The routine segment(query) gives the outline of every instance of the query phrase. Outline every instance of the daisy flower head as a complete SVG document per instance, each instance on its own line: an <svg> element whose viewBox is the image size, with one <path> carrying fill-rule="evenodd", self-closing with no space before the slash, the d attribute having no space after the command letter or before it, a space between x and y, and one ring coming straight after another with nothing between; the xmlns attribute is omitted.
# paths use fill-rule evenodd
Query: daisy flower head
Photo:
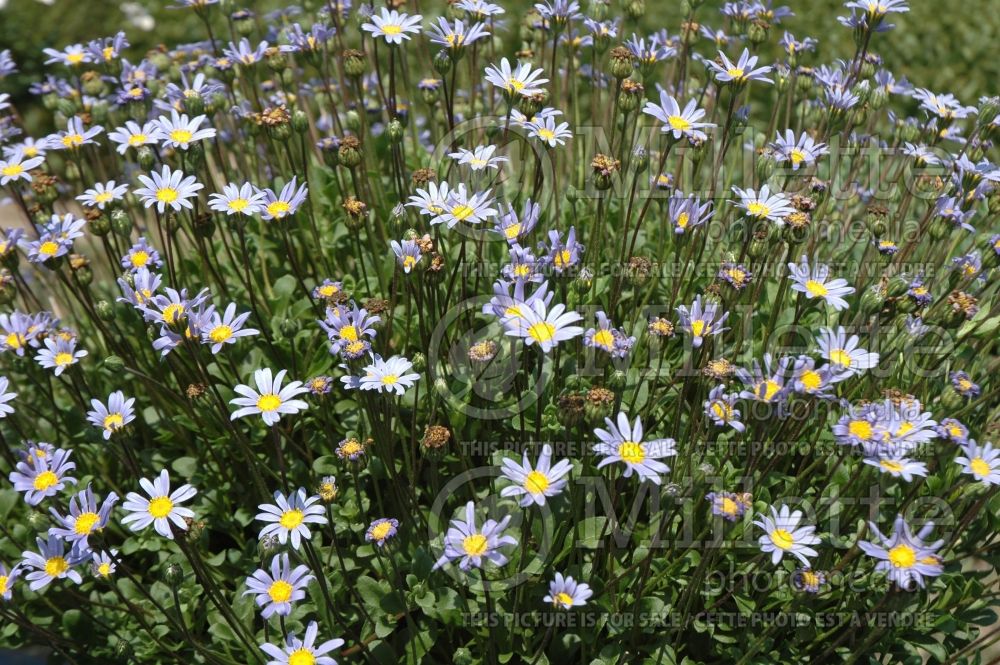
<svg viewBox="0 0 1000 665"><path fill-rule="evenodd" d="M522 464L508 458L502 460L501 476L513 483L501 490L501 497L521 497L519 503L521 507L527 507L533 504L544 505L547 499L557 495L564 489L568 481L567 477L572 468L572 463L568 460L562 460L553 465L551 464L553 449L549 444L544 444L536 464L530 464L527 452L523 452Z"/></svg>
<svg viewBox="0 0 1000 665"><path fill-rule="evenodd" d="M734 522L741 518L748 510L752 508L752 497L749 493L711 492L704 497L710 502L712 514L718 516L722 517L730 522Z"/></svg>
<svg viewBox="0 0 1000 665"><path fill-rule="evenodd" d="M374 338L377 333L374 327L380 321L380 317L371 315L363 308L359 308L352 301L350 309L343 307L327 308L326 319L318 322L320 326L327 334L331 353L342 353L359 342L363 342L368 338Z"/></svg>
<svg viewBox="0 0 1000 665"><path fill-rule="evenodd" d="M968 373L961 371L950 372L949 378L952 385L956 392L963 397L970 399L978 397L981 391L980 386L972 381Z"/></svg>
<svg viewBox="0 0 1000 665"><path fill-rule="evenodd" d="M421 30L420 23L423 17L418 14L413 16L383 7L380 13L370 15L370 21L362 24L362 29L377 38L381 36L389 45L400 45L404 39L409 40L411 36L407 33L419 34Z"/></svg>
<svg viewBox="0 0 1000 665"><path fill-rule="evenodd" d="M960 445L966 444L969 440L969 431L966 426L956 419L952 418L945 418L934 428L939 437L943 438Z"/></svg>
<svg viewBox="0 0 1000 665"><path fill-rule="evenodd" d="M923 542L933 529L933 522L928 522L915 536L901 515L897 515L893 525L892 535L885 536L873 522L869 522L869 528L875 537L872 541L858 541L858 547L867 554L878 561L875 567L875 571L887 571L888 579L902 589L911 591L915 586L924 587L926 578L932 578L941 575L943 571L943 563L937 552L945 542L941 540L930 543Z"/></svg>
<svg viewBox="0 0 1000 665"><path fill-rule="evenodd" d="M16 410L8 403L17 397L18 393L9 390L10 385L9 380L6 376L0 376L0 419L6 418L7 415L13 414Z"/></svg>
<svg viewBox="0 0 1000 665"><path fill-rule="evenodd" d="M964 455L956 457L955 461L962 466L962 473L972 475L974 479L987 485L1000 485L1000 449L994 448L992 444L988 442L983 445L977 444L975 440L969 440L962 448Z"/></svg>
<svg viewBox="0 0 1000 665"><path fill-rule="evenodd" d="M543 73L542 69L532 69L531 63L522 63L513 68L507 58L502 58L499 67L492 65L486 67L486 80L504 93L510 102L519 96L528 97L542 93L545 89L540 86L548 82L548 79L540 78Z"/></svg>
<svg viewBox="0 0 1000 665"><path fill-rule="evenodd" d="M549 309L544 299L536 298L527 303L525 307L519 308L519 314L505 316L501 321L506 335L523 338L527 346L537 344L543 353L548 353L559 343L580 336L584 331L581 326L571 325L583 319L580 314L572 310L567 311L565 305L558 304Z"/></svg>
<svg viewBox="0 0 1000 665"><path fill-rule="evenodd" d="M107 406L95 398L91 400L92 410L87 412L88 422L102 430L104 439L108 440L118 432L122 430L135 419L133 406L136 398L126 398L121 390L112 392L109 396Z"/></svg>
<svg viewBox="0 0 1000 665"><path fill-rule="evenodd" d="M346 388L365 390L374 390L380 393L384 392L393 393L400 397L421 378L417 373L407 373L412 369L413 363L403 356L395 355L386 360L377 354L372 354L372 363L364 368L364 374L359 377L347 376L341 378Z"/></svg>
<svg viewBox="0 0 1000 665"><path fill-rule="evenodd" d="M519 543L514 537L502 534L511 521L511 516L507 515L498 522L492 519L486 519L481 528L477 526L474 503L470 500L465 507L465 519L452 519L444 540L444 552L434 564L433 571L458 559L460 570L467 571L473 568L482 568L486 560L499 567L507 564L508 558L500 549L506 546L515 546Z"/></svg>
<svg viewBox="0 0 1000 665"><path fill-rule="evenodd" d="M770 66L756 67L758 60L758 56L751 56L749 49L745 48L736 63L729 59L727 55L721 51L718 52L718 61L707 61L708 67L715 72L715 77L718 82L740 87L752 81L757 81L767 83L773 83L773 81L765 76L774 69Z"/></svg>
<svg viewBox="0 0 1000 665"><path fill-rule="evenodd" d="M308 403L295 397L309 391L301 381L293 381L283 387L281 385L288 370L281 370L274 375L269 367L254 371L254 383L258 386L256 390L245 384L237 385L233 390L240 396L230 401L230 404L241 407L231 415L231 420L251 415L260 415L267 426L271 426L277 423L283 414L293 415L308 408Z"/></svg>
<svg viewBox="0 0 1000 665"><path fill-rule="evenodd" d="M901 478L905 482L912 482L914 476L926 477L929 472L925 463L902 457L894 457L866 457L863 462L878 469L880 473L884 473L896 478Z"/></svg>
<svg viewBox="0 0 1000 665"><path fill-rule="evenodd" d="M871 353L859 346L860 338L856 335L852 335L848 338L843 326L839 326L836 330L829 328L821 328L817 340L821 356L829 361L836 381L842 380L851 376L860 375L878 365L880 356L878 353Z"/></svg>
<svg viewBox="0 0 1000 665"><path fill-rule="evenodd" d="M673 227L675 234L682 235L706 223L714 214L711 201L702 204L700 198L692 194L686 197L678 196L671 197L668 208L668 217Z"/></svg>
<svg viewBox="0 0 1000 665"><path fill-rule="evenodd" d="M436 24L432 24L430 28L430 42L443 46L454 54L460 54L466 46L475 42L482 38L489 36L489 32L481 22L477 22L468 27L463 20L455 19L453 24L443 17L439 17Z"/></svg>
<svg viewBox="0 0 1000 665"><path fill-rule="evenodd" d="M457 188L451 191L445 203L442 213L437 217L431 220L431 224L444 223L450 229L461 223L478 224L498 214L498 210L493 207L495 200L491 195L491 190L475 193L470 196L464 184L460 184Z"/></svg>
<svg viewBox="0 0 1000 665"><path fill-rule="evenodd" d="M690 308L681 304L676 309L680 319L679 323L681 329L691 335L693 347L697 348L701 346L705 338L720 334L729 329L723 326L728 317L729 313L724 311L719 317L719 307L718 303L710 301L704 304L701 295L697 295Z"/></svg>
<svg viewBox="0 0 1000 665"><path fill-rule="evenodd" d="M29 587L33 592L45 587L56 580L67 578L78 584L82 583L82 576L73 568L82 561L80 556L71 552L67 554L65 550L65 542L56 535L50 534L46 540L36 536L36 545L39 552L27 551L22 553L23 560L20 565L31 571L25 575L25 579L29 581Z"/></svg>
<svg viewBox="0 0 1000 665"><path fill-rule="evenodd" d="M613 357L624 358L635 344L635 337L626 336L621 330L612 327L606 314L603 310L596 313L598 326L587 330L584 336L584 344L589 347L603 350Z"/></svg>
<svg viewBox="0 0 1000 665"><path fill-rule="evenodd" d="M192 519L195 515L193 511L180 505L194 497L198 491L192 486L186 483L171 492L168 471L164 468L158 477L152 480L144 478L140 479L140 486L149 498L135 492L129 492L122 507L128 513L122 520L122 524L128 525L131 530L138 532L152 525L157 533L164 537L172 540L174 536L171 526L185 532L188 528L185 518Z"/></svg>
<svg viewBox="0 0 1000 665"><path fill-rule="evenodd" d="M606 429L596 428L594 432L600 442L593 446L594 454L604 456L597 465L599 469L612 464L621 463L625 464L624 477L630 477L635 473L642 480L647 480L657 485L661 484L661 476L669 471L670 467L658 460L663 458L676 455L675 440L668 438L643 442L643 427L638 415L633 423L629 422L628 418L624 412L620 412L617 417L617 422L605 417Z"/></svg>
<svg viewBox="0 0 1000 665"><path fill-rule="evenodd" d="M85 127L82 121L79 117L74 116L70 118L64 131L58 132L50 143L54 148L62 150L76 150L85 145L96 144L95 137L103 132L103 127L100 125L95 125L89 128Z"/></svg>
<svg viewBox="0 0 1000 665"><path fill-rule="evenodd" d="M498 146L492 145L477 146L471 150L464 148L460 148L457 152L449 153L449 157L455 160L458 164L467 166L474 172L482 171L487 168L498 170L503 163L509 162L509 158L501 155L493 156Z"/></svg>
<svg viewBox="0 0 1000 665"><path fill-rule="evenodd" d="M43 54L49 57L44 64L61 64L69 67L73 67L94 61L92 56L83 44L78 43L66 46L62 51L51 48L43 48Z"/></svg>
<svg viewBox="0 0 1000 665"><path fill-rule="evenodd" d="M808 557L817 557L819 552L808 546L817 544L821 541L815 534L815 526L800 526L803 515L801 511L791 511L787 505L781 505L780 510L772 505L770 509L770 516L759 514L759 519L753 522L766 533L758 538L761 551L771 554L772 564L778 564L786 553L795 557L806 566L810 566Z"/></svg>
<svg viewBox="0 0 1000 665"><path fill-rule="evenodd" d="M24 499L28 505L35 506L39 504L46 498L54 495L65 487L67 483L76 484L78 480L66 474L76 468L76 464L68 459L73 451L66 449L57 449L50 457L41 458L36 456L18 462L15 468L9 475L9 480L16 491L25 493Z"/></svg>
<svg viewBox="0 0 1000 665"><path fill-rule="evenodd" d="M112 492L101 502L97 498L89 485L86 489L78 493L71 498L69 504L69 514L65 516L61 515L54 507L49 509L59 526L50 529L50 533L57 535L73 545L74 549L79 553L86 553L89 549L88 540L91 535L104 529L109 522L111 511L119 498L116 493Z"/></svg>
<svg viewBox="0 0 1000 665"><path fill-rule="evenodd" d="M661 89L659 105L648 100L643 109L643 113L653 117L661 122L661 132L671 134L674 141L684 138L704 140L708 137L702 129L716 126L711 123L701 121L706 112L698 107L697 100L691 98L682 110L676 99L665 91Z"/></svg>
<svg viewBox="0 0 1000 665"><path fill-rule="evenodd" d="M182 208L194 209L190 199L197 196L197 192L205 186L197 181L196 176L186 176L181 170L173 170L164 164L160 172L151 172L149 176L139 175L138 180L144 187L136 189L134 193L139 196L146 208L155 207L160 214L164 213L167 207L178 213Z"/></svg>
<svg viewBox="0 0 1000 665"><path fill-rule="evenodd" d="M282 545L290 541L292 548L298 550L303 539L310 540L312 536L308 524L327 525L324 506L319 505L320 496L308 496L304 488L300 488L295 492L286 496L279 491L274 491L274 504L261 504L257 507L260 511L254 518L265 523L259 534L260 539L274 535Z"/></svg>
<svg viewBox="0 0 1000 665"><path fill-rule="evenodd" d="M272 557L269 570L259 569L246 579L247 589L243 595L254 595L256 604L261 610L261 617L266 620L275 615L287 617L292 613L293 603L305 598L305 588L314 578L306 565L291 566L288 553L283 553Z"/></svg>
<svg viewBox="0 0 1000 665"><path fill-rule="evenodd" d="M202 342L211 346L212 353L217 354L225 344L235 344L236 340L243 337L253 336L259 334L259 330L243 327L250 315L250 311L240 314L236 314L236 303L230 303L222 315L213 310L208 322L201 330Z"/></svg>
<svg viewBox="0 0 1000 665"><path fill-rule="evenodd" d="M826 573L806 567L797 569L793 574L790 581L793 588L799 591L810 593L819 593L821 587L827 583L827 578Z"/></svg>
<svg viewBox="0 0 1000 665"><path fill-rule="evenodd" d="M231 42L228 45L223 51L223 55L232 62L248 67L252 66L264 58L269 45L268 41L263 41L254 48L247 38L242 38L238 44Z"/></svg>
<svg viewBox="0 0 1000 665"><path fill-rule="evenodd" d="M802 355L796 359L792 368L792 387L797 394L810 395L825 399L830 398L832 387L839 379L829 364L817 368L815 359Z"/></svg>
<svg viewBox="0 0 1000 665"><path fill-rule="evenodd" d="M87 356L88 352L84 349L76 349L76 338L52 337L45 337L44 346L35 357L40 366L47 369L53 369L55 376L60 376L69 366L77 363L79 359Z"/></svg>
<svg viewBox="0 0 1000 665"><path fill-rule="evenodd" d="M0 599L7 601L11 601L13 594L13 588L21 573L20 564L13 566L9 571L4 564L0 563Z"/></svg>
<svg viewBox="0 0 1000 665"><path fill-rule="evenodd" d="M527 198L519 215L513 205L508 205L505 212L501 206L501 213L493 230L500 234L507 240L508 244L514 245L534 228L540 219L540 205Z"/></svg>
<svg viewBox="0 0 1000 665"><path fill-rule="evenodd" d="M745 432L745 426L741 421L741 413L736 404L739 396L734 393L726 394L724 385L717 385L710 392L703 405L705 414L710 418L716 426L721 427L729 426L738 432Z"/></svg>
<svg viewBox="0 0 1000 665"><path fill-rule="evenodd" d="M91 555L91 571L95 577L105 578L109 578L116 572L117 566L115 562L119 554L118 550L113 548L107 551L93 552Z"/></svg>
<svg viewBox="0 0 1000 665"><path fill-rule="evenodd" d="M365 455L365 446L357 438L349 437L339 442L335 450L336 455L341 459L353 462L359 461Z"/></svg>
<svg viewBox="0 0 1000 665"><path fill-rule="evenodd" d="M421 253L420 248L416 241L412 239L407 239L400 243L394 240L390 244L392 249L397 259L397 263L403 270L405 274L409 274L419 262L421 258Z"/></svg>
<svg viewBox="0 0 1000 665"><path fill-rule="evenodd" d="M448 201L450 197L450 189L447 182L443 181L439 184L432 182L427 183L427 189L416 189L416 194L409 197L408 201L405 205L411 207L416 207L421 215L433 218L429 221L432 225L442 223L441 217L445 214Z"/></svg>
<svg viewBox="0 0 1000 665"><path fill-rule="evenodd" d="M794 360L789 356L779 357L777 364L773 363L773 356L769 353L765 353L763 357L763 365L755 358L750 369L740 368L736 369L736 375L746 388L739 394L742 398L765 403L774 403L783 401L787 397L790 386L786 386L786 380L791 373L788 368Z"/></svg>
<svg viewBox="0 0 1000 665"><path fill-rule="evenodd" d="M394 518L380 518L373 521L366 530L365 535L365 540L374 544L380 548L385 547L386 544L395 537L398 531L399 521Z"/></svg>
<svg viewBox="0 0 1000 665"><path fill-rule="evenodd" d="M819 157L829 152L826 143L817 143L806 133L802 133L797 140L792 129L787 129L783 136L778 134L776 141L771 143L770 146L779 162L786 162L791 164L793 170L798 170L800 166L812 164Z"/></svg>
<svg viewBox="0 0 1000 665"><path fill-rule="evenodd" d="M257 191L264 195L260 203L260 210L262 218L267 221L278 220L295 214L308 195L308 188L306 183L298 185L296 176L293 176L290 181L283 186L280 193L276 194L269 188Z"/></svg>
<svg viewBox="0 0 1000 665"><path fill-rule="evenodd" d="M567 140L573 138L573 133L569 129L569 122L562 122L557 125L554 118L550 116L543 119L525 124L525 129L527 129L529 138L536 138L551 148L564 145Z"/></svg>
<svg viewBox="0 0 1000 665"><path fill-rule="evenodd" d="M216 137L216 129L209 127L200 129L200 125L206 120L206 115L199 115L190 119L187 114L180 114L172 108L170 117L162 116L157 120L163 137L163 142L166 146L183 150L187 150L191 143Z"/></svg>
<svg viewBox="0 0 1000 665"><path fill-rule="evenodd" d="M343 639L332 639L317 645L315 644L318 633L318 624L312 620L307 626L303 639L297 638L294 633L289 633L286 637L284 645L280 646L269 643L262 644L260 648L270 659L266 665L337 665L337 661L326 654L338 649L346 643Z"/></svg>
<svg viewBox="0 0 1000 665"><path fill-rule="evenodd" d="M139 149L144 146L155 146L164 138L159 123L155 120L146 122L141 126L136 121L128 120L123 127L119 127L108 134L108 138L117 145L116 151L123 156L131 148Z"/></svg>
<svg viewBox="0 0 1000 665"><path fill-rule="evenodd" d="M122 296L118 298L118 302L126 302L137 308L142 308L152 299L156 296L162 281L162 276L151 272L146 268L141 268L132 273L128 273L117 281L122 292Z"/></svg>
<svg viewBox="0 0 1000 665"><path fill-rule="evenodd" d="M117 184L115 180L111 180L105 183L96 183L93 188L87 189L83 194L75 197L84 206L101 210L115 203L120 202L128 191L128 184Z"/></svg>
<svg viewBox="0 0 1000 665"><path fill-rule="evenodd" d="M132 272L142 269L159 268L162 264L161 258L156 249L152 247L144 237L140 237L138 240L121 259L121 266Z"/></svg>
<svg viewBox="0 0 1000 665"><path fill-rule="evenodd" d="M792 213L796 212L789 199L783 194L779 192L771 192L769 186L764 184L758 192L752 189L743 189L733 186L732 191L741 199L735 203L737 207L744 210L747 217L757 221L770 220L780 227L784 225L784 218Z"/></svg>
<svg viewBox="0 0 1000 665"><path fill-rule="evenodd" d="M558 571L549 585L549 593L542 600L559 609L568 610L577 606L583 606L593 594L589 584L578 582L571 576L564 576Z"/></svg>
<svg viewBox="0 0 1000 665"><path fill-rule="evenodd" d="M811 268L807 257L803 255L798 263L787 263L793 279L792 289L803 294L809 300L819 298L838 311L846 309L850 306L843 297L855 292L854 287L848 285L847 280L842 278L830 279L830 266L816 262Z"/></svg>
<svg viewBox="0 0 1000 665"><path fill-rule="evenodd" d="M557 229L550 230L548 236L548 245L540 244L538 249L545 252L545 263L549 266L558 274L562 274L568 272L580 263L586 247L577 241L575 227L571 225L564 242Z"/></svg>
<svg viewBox="0 0 1000 665"><path fill-rule="evenodd" d="M22 151L18 151L10 157L0 160L0 186L5 186L12 182L23 180L29 183L32 179L30 171L44 163L45 158L41 156L26 158Z"/></svg>

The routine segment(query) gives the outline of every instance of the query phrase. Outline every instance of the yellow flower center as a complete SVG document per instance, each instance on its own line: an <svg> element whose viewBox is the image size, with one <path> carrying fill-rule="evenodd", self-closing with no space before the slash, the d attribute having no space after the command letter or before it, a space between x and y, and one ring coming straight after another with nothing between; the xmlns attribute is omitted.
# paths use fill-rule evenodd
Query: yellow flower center
<svg viewBox="0 0 1000 665"><path fill-rule="evenodd" d="M678 227L682 229L686 229L690 221L690 217L689 213L685 212L681 212L678 216L676 222Z"/></svg>
<svg viewBox="0 0 1000 665"><path fill-rule="evenodd" d="M391 523L387 522L381 522L370 529L371 538L377 541L383 541L388 537L393 527Z"/></svg>
<svg viewBox="0 0 1000 665"><path fill-rule="evenodd" d="M293 651L288 658L288 665L315 665L316 660L311 650L307 648L303 647Z"/></svg>
<svg viewBox="0 0 1000 665"><path fill-rule="evenodd" d="M832 349L829 354L831 362L846 368L851 365L851 356L843 349Z"/></svg>
<svg viewBox="0 0 1000 665"><path fill-rule="evenodd" d="M474 210L470 206L464 205L460 205L455 207L451 210L451 214L460 221L464 221L474 214Z"/></svg>
<svg viewBox="0 0 1000 665"><path fill-rule="evenodd" d="M508 92L518 92L522 91L525 87L525 83L517 79L511 78L507 80L507 88Z"/></svg>
<svg viewBox="0 0 1000 665"><path fill-rule="evenodd" d="M797 148L793 148L790 152L790 157L792 164L797 165L801 163L806 160L807 156L805 152Z"/></svg>
<svg viewBox="0 0 1000 665"><path fill-rule="evenodd" d="M84 138L79 134L68 134L62 137L62 143L64 147L69 148L75 148L83 144Z"/></svg>
<svg viewBox="0 0 1000 665"><path fill-rule="evenodd" d="M906 434L914 429L914 425L909 421L905 421L901 423L896 432L897 436L902 436Z"/></svg>
<svg viewBox="0 0 1000 665"><path fill-rule="evenodd" d="M216 343L223 343L231 338L233 332L231 327L225 324L214 327L209 333L209 338Z"/></svg>
<svg viewBox="0 0 1000 665"><path fill-rule="evenodd" d="M608 330L601 329L594 334L591 339L595 345L598 345L610 350L614 345L614 335Z"/></svg>
<svg viewBox="0 0 1000 665"><path fill-rule="evenodd" d="M399 379L398 375L394 374L389 374L382 377L381 380L382 384L387 385L393 385L397 383Z"/></svg>
<svg viewBox="0 0 1000 665"><path fill-rule="evenodd" d="M341 328L339 333L341 340L352 341L358 341L358 332L355 326L351 325L346 325Z"/></svg>
<svg viewBox="0 0 1000 665"><path fill-rule="evenodd" d="M33 482L33 486L36 491L43 491L47 490L59 482L57 475L53 471L47 470L36 476Z"/></svg>
<svg viewBox="0 0 1000 665"><path fill-rule="evenodd" d="M685 131L691 127L691 123L686 119L679 115L670 115L667 119L669 124L672 129L680 131Z"/></svg>
<svg viewBox="0 0 1000 665"><path fill-rule="evenodd" d="M184 305L177 303L172 303L163 309L162 316L166 323L171 325L177 323L185 311Z"/></svg>
<svg viewBox="0 0 1000 665"><path fill-rule="evenodd" d="M805 287L807 289L808 293L815 297L822 297L828 295L829 291L823 283L811 279L806 282Z"/></svg>
<svg viewBox="0 0 1000 665"><path fill-rule="evenodd" d="M763 382L764 389L763 396L764 401L770 401L781 388L781 386L776 382L772 380L767 380Z"/></svg>
<svg viewBox="0 0 1000 665"><path fill-rule="evenodd" d="M144 145L148 139L147 135L140 133L129 136L128 141L129 146L134 147L138 147Z"/></svg>
<svg viewBox="0 0 1000 665"><path fill-rule="evenodd" d="M143 250L138 250L132 254L130 261L134 267L139 268L144 267L148 262L150 258L149 253Z"/></svg>
<svg viewBox="0 0 1000 665"><path fill-rule="evenodd" d="M802 574L802 583L806 586L810 587L814 587L819 586L820 582L819 576L815 573L811 571L804 571Z"/></svg>
<svg viewBox="0 0 1000 665"><path fill-rule="evenodd" d="M284 528L291 531L300 526L303 523L305 515L301 509L294 508L283 512L279 519L279 524Z"/></svg>
<svg viewBox="0 0 1000 665"><path fill-rule="evenodd" d="M282 402L279 396L273 393L267 393L261 395L258 399L256 405L261 412L270 412L274 411L280 407Z"/></svg>
<svg viewBox="0 0 1000 665"><path fill-rule="evenodd" d="M175 202L178 197L178 193L176 189L168 187L164 187L156 190L156 199L160 202L167 203L167 204Z"/></svg>
<svg viewBox="0 0 1000 665"><path fill-rule="evenodd" d="M782 550L788 550L792 548L794 544L794 537L788 530L778 528L774 530L770 535L770 539L775 546Z"/></svg>
<svg viewBox="0 0 1000 665"><path fill-rule="evenodd" d="M284 217L290 212L291 208L290 203L283 201L275 201L267 205L267 211L270 216L278 218Z"/></svg>
<svg viewBox="0 0 1000 665"><path fill-rule="evenodd" d="M6 337L6 344L11 348L16 350L22 346L23 342L23 336L16 333L9 333Z"/></svg>
<svg viewBox="0 0 1000 665"><path fill-rule="evenodd" d="M508 240L511 239L517 238L520 233L521 227L521 223L517 223L509 226L504 229L505 236Z"/></svg>
<svg viewBox="0 0 1000 665"><path fill-rule="evenodd" d="M728 421L733 417L733 409L727 404L721 401L717 400L711 403L710 408L713 414L721 420Z"/></svg>
<svg viewBox="0 0 1000 665"><path fill-rule="evenodd" d="M481 534L477 533L464 537L462 544L463 549L468 556L482 556L486 552L488 544L487 538Z"/></svg>
<svg viewBox="0 0 1000 665"><path fill-rule="evenodd" d="M45 567L45 571L46 575L55 578L62 575L69 570L69 563L61 556L56 556L46 560Z"/></svg>
<svg viewBox="0 0 1000 665"><path fill-rule="evenodd" d="M573 599L570 595L565 592L561 592L555 595L554 601L554 605L560 605L568 607L573 605Z"/></svg>
<svg viewBox="0 0 1000 665"><path fill-rule="evenodd" d="M402 264L404 268L408 270L413 268L416 265L417 261L415 257L411 255L408 255L403 258L403 262Z"/></svg>
<svg viewBox="0 0 1000 665"><path fill-rule="evenodd" d="M74 531L77 535L81 535L85 536L90 534L100 519L99 514L92 512L84 512L78 516L74 524Z"/></svg>
<svg viewBox="0 0 1000 665"><path fill-rule="evenodd" d="M100 576L105 577L109 577L111 573L111 565L107 563L103 563L98 566L97 571Z"/></svg>
<svg viewBox="0 0 1000 665"><path fill-rule="evenodd" d="M63 352L65 353L59 353L54 357L54 361L55 365L60 366L65 366L74 363L74 357L72 354Z"/></svg>
<svg viewBox="0 0 1000 665"><path fill-rule="evenodd" d="M891 564L897 568L908 568L914 566L916 562L916 553L913 548L905 544L900 544L888 550L888 557Z"/></svg>
<svg viewBox="0 0 1000 665"><path fill-rule="evenodd" d="M977 457L970 460L969 467L976 475L982 476L986 476L990 474L992 470L989 464L981 457Z"/></svg>
<svg viewBox="0 0 1000 665"><path fill-rule="evenodd" d="M111 191L104 191L94 195L94 199L95 203L106 203L112 200L114 195Z"/></svg>
<svg viewBox="0 0 1000 665"><path fill-rule="evenodd" d="M45 241L40 244L38 252L40 255L47 256L53 256L57 253L59 249L59 245L55 242L51 241Z"/></svg>
<svg viewBox="0 0 1000 665"><path fill-rule="evenodd" d="M21 174L23 171L23 167L19 164L12 164L3 168L0 172L4 176L12 177Z"/></svg>
<svg viewBox="0 0 1000 665"><path fill-rule="evenodd" d="M176 143L186 143L190 141L193 136L192 132L185 129L176 129L171 131L170 136L171 140Z"/></svg>
<svg viewBox="0 0 1000 665"><path fill-rule="evenodd" d="M858 438L867 440L871 438L873 434L872 424L864 420L851 420L848 425L848 430L849 434Z"/></svg>
<svg viewBox="0 0 1000 665"><path fill-rule="evenodd" d="M556 330L554 325L545 321L543 321L529 326L528 333L536 342L544 342L551 341L554 337Z"/></svg>
<svg viewBox="0 0 1000 665"><path fill-rule="evenodd" d="M951 425L948 429L950 435L955 438L960 438L964 436L964 433L962 429L955 425Z"/></svg>
<svg viewBox="0 0 1000 665"><path fill-rule="evenodd" d="M124 424L123 416L119 413L110 413L103 419L103 428L108 431L114 431L120 429Z"/></svg>
<svg viewBox="0 0 1000 665"><path fill-rule="evenodd" d="M546 141L552 141L555 137L555 132L552 130L546 128L542 128L537 131L538 136Z"/></svg>
<svg viewBox="0 0 1000 665"><path fill-rule="evenodd" d="M894 460L882 459L879 463L881 467L887 471L891 472L896 473L902 472L904 468L902 464Z"/></svg>
<svg viewBox="0 0 1000 665"><path fill-rule="evenodd" d="M392 24L382 24L381 29L384 34L392 36L401 34L403 30L401 26Z"/></svg>
<svg viewBox="0 0 1000 665"><path fill-rule="evenodd" d="M5 575L0 575L0 597L8 592L8 582L9 578Z"/></svg>
<svg viewBox="0 0 1000 665"><path fill-rule="evenodd" d="M755 201L749 203L747 206L747 211L750 216L761 218L771 215L771 211L770 207L760 202Z"/></svg>
<svg viewBox="0 0 1000 665"><path fill-rule="evenodd" d="M822 382L820 374L813 370L807 370L801 375L800 380L803 386L809 391L814 391L820 388Z"/></svg>
<svg viewBox="0 0 1000 665"><path fill-rule="evenodd" d="M164 496L154 498L150 501L148 511L151 516L157 519L165 518L169 515L173 508L173 502L169 497Z"/></svg>
<svg viewBox="0 0 1000 665"><path fill-rule="evenodd" d="M566 249L563 249L555 254L554 258L554 262L557 267L563 267L567 265L571 262L572 257L570 251Z"/></svg>
<svg viewBox="0 0 1000 665"><path fill-rule="evenodd" d="M270 586L267 593L272 602L277 603L287 603L291 598L293 591L293 586L286 581L282 580L276 580Z"/></svg>
<svg viewBox="0 0 1000 665"><path fill-rule="evenodd" d="M708 331L708 327L705 321L700 319L696 319L691 321L691 332L694 337L701 337Z"/></svg>
<svg viewBox="0 0 1000 665"><path fill-rule="evenodd" d="M532 494L541 494L549 487L550 483L546 475L536 470L533 470L527 475L524 486L527 491Z"/></svg>
<svg viewBox="0 0 1000 665"><path fill-rule="evenodd" d="M619 445L618 452L619 457L626 463L635 464L640 464L645 460L646 456L645 449L641 443L630 441L624 441Z"/></svg>
<svg viewBox="0 0 1000 665"><path fill-rule="evenodd" d="M741 80L744 76L745 73L743 69L738 67L732 67L727 70L727 74L732 78L736 80Z"/></svg>
<svg viewBox="0 0 1000 665"><path fill-rule="evenodd" d="M241 213L246 210L249 205L249 201L244 198L237 198L228 202L228 208L232 211Z"/></svg>
<svg viewBox="0 0 1000 665"><path fill-rule="evenodd" d="M727 497L723 497L721 502L720 511L727 515L733 515L737 514L739 506L735 501Z"/></svg>

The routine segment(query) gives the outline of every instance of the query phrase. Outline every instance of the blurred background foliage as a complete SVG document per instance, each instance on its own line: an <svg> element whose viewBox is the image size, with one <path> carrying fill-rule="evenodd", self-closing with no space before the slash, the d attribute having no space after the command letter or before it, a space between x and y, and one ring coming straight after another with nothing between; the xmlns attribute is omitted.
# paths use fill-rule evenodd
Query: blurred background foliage
<svg viewBox="0 0 1000 665"><path fill-rule="evenodd" d="M45 72L43 47L58 48L125 30L132 45L126 56L137 62L146 51L202 38L205 29L191 11L173 8L173 0L46 0L52 4L31 0L0 0L0 49L10 49L21 71L2 84L3 91L11 93L33 129L33 120L42 116L33 112L26 88L31 82L42 78ZM891 71L935 92L953 92L969 105L984 94L997 94L1000 87L1000 51L997 47L997 36L1000 32L1000 0L965 0L944 3L933 0L910 0L911 12L891 16L898 28L877 41L876 51ZM823 57L850 57L854 50L852 32L836 22L835 16L847 14L840 0L774 0L774 5L789 5L796 15L775 26L767 56L777 57L775 42L785 28L800 38L810 36L820 40ZM626 25L620 36L625 39L633 30L646 34L665 27L676 33L681 20L681 0L646 0L646 13L639 25ZM248 8L261 15L276 8L298 4L287 0L224 0L216 8L216 22L224 23L224 16L239 8ZM707 0L695 15L698 20L714 26L721 25L721 0ZM514 10L520 3L526 11L534 3L530 0L505 1L509 18L524 15ZM437 15L446 0L422 0L421 11ZM623 0L611 0L613 11L619 14ZM303 5L319 5L322 0L304 0ZM703 41L699 48L709 54L709 44ZM589 0L580 2L585 8Z"/></svg>

